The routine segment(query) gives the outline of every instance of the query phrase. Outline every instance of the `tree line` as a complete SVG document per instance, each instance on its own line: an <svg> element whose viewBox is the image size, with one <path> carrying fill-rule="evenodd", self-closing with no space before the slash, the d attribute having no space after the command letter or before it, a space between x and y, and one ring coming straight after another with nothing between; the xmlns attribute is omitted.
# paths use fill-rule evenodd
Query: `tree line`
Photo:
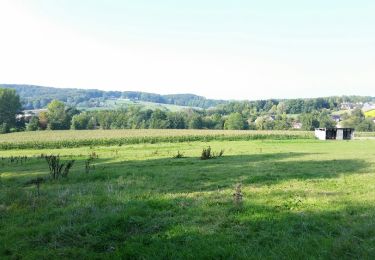
<svg viewBox="0 0 375 260"><path fill-rule="evenodd" d="M20 117L22 107L20 98L13 89L0 89L0 122L1 132L19 131L56 130L73 129L77 130L90 129L207 129L252 130L285 130L294 129L296 124L300 122L302 130L312 130L318 127L335 127L337 123L331 117L332 110L330 103L325 99L317 99L313 102L307 101L311 106L307 105L298 110L293 110L296 100L287 100L283 102L276 101L236 102L220 105L212 109L187 109L175 112L159 109L153 110L140 106L130 106L115 110L81 111L58 100L54 100L49 103L46 110L30 118ZM359 131L375 131L373 119L366 118L360 108L355 110L343 115L341 125L345 127L352 127ZM302 112L295 116L291 116L292 112ZM334 99L330 101L336 107ZM304 101L298 103L302 105Z"/></svg>

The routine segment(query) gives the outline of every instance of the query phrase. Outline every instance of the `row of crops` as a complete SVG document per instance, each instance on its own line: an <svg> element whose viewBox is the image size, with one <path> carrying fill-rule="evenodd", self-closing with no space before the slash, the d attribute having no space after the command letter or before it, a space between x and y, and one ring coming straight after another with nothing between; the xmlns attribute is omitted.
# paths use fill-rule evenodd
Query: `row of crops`
<svg viewBox="0 0 375 260"><path fill-rule="evenodd" d="M300 139L310 139L314 138L313 132L295 131L236 131L214 130L165 130L150 129L146 130L101 130L69 131L51 131L29 132L24 132L0 135L0 150L19 149L27 149L31 148L38 149L69 148L87 146L108 146L147 143L176 142L206 141L221 140L231 141L248 140L254 140L273 139L277 140Z"/></svg>

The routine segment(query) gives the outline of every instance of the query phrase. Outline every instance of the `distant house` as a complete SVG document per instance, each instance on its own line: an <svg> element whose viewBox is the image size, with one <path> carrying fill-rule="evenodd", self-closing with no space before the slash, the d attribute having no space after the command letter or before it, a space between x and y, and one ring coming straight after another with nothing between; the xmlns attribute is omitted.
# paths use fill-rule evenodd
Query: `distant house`
<svg viewBox="0 0 375 260"><path fill-rule="evenodd" d="M373 110L375 110L375 104L369 103L365 103L363 106L362 110L365 112Z"/></svg>
<svg viewBox="0 0 375 260"><path fill-rule="evenodd" d="M315 129L315 136L320 140L350 140L354 138L354 129L352 128L319 128Z"/></svg>
<svg viewBox="0 0 375 260"><path fill-rule="evenodd" d="M345 102L340 104L342 105L340 106L342 110L349 110L354 109L355 105L353 103Z"/></svg>
<svg viewBox="0 0 375 260"><path fill-rule="evenodd" d="M341 116L339 115L332 115L331 118L333 120L337 123L341 121Z"/></svg>
<svg viewBox="0 0 375 260"><path fill-rule="evenodd" d="M16 119L19 120L23 120L27 122L34 116L35 116L35 114L27 113L24 113L16 115Z"/></svg>
<svg viewBox="0 0 375 260"><path fill-rule="evenodd" d="M302 127L302 123L298 122L293 122L292 124L292 128L295 129L301 129Z"/></svg>
<svg viewBox="0 0 375 260"><path fill-rule="evenodd" d="M259 121L273 121L275 120L275 116L260 116L256 118L254 122L257 124Z"/></svg>
<svg viewBox="0 0 375 260"><path fill-rule="evenodd" d="M29 122L32 117L37 116L42 112L46 112L48 110L46 109L38 109L34 110L25 110L21 112L23 113L18 114L16 117L17 120L24 120L25 122Z"/></svg>

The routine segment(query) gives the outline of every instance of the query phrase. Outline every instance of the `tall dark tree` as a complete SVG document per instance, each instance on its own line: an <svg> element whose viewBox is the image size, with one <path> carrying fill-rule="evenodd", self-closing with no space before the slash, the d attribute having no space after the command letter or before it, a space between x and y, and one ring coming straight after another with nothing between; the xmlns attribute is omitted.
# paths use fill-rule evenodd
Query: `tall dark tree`
<svg viewBox="0 0 375 260"><path fill-rule="evenodd" d="M4 129L8 130L9 128L17 126L16 125L16 116L21 110L21 104L19 96L17 95L15 90L11 89L0 89L0 125L2 125Z"/></svg>

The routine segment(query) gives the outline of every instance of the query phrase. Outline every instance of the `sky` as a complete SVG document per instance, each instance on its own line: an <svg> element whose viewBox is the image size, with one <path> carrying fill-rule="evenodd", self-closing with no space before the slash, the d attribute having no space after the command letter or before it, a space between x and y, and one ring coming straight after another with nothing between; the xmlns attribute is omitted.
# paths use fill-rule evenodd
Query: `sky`
<svg viewBox="0 0 375 260"><path fill-rule="evenodd" d="M337 95L375 95L375 1L369 0L261 0L191 0L187 1L163 0L0 0L0 83L37 85L59 87L91 88L104 90L141 91L163 94L190 93L218 99L251 99L315 97Z"/></svg>

